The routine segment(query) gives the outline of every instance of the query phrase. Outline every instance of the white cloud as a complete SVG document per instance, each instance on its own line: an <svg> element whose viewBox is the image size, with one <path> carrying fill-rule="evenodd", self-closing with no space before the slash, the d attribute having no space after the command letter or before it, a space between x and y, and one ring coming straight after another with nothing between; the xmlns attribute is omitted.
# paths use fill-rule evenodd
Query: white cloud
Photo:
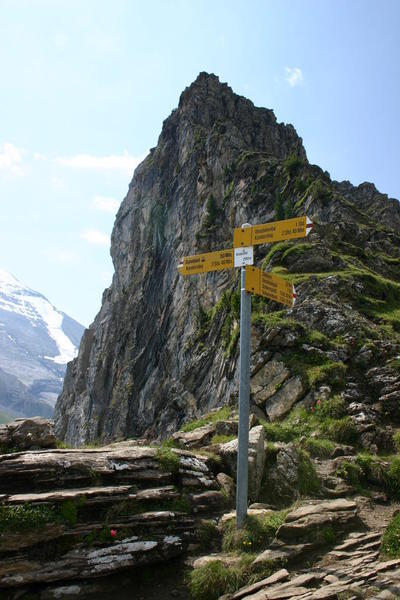
<svg viewBox="0 0 400 600"><path fill-rule="evenodd" d="M12 144L8 142L4 142L3 144L0 144L0 171L6 172L10 173L14 175L25 175L26 170L23 166L23 150L18 148Z"/></svg>
<svg viewBox="0 0 400 600"><path fill-rule="evenodd" d="M74 252L69 250L59 249L53 249L47 253L47 257L49 261L54 264L65 265L75 265L79 264L78 255Z"/></svg>
<svg viewBox="0 0 400 600"><path fill-rule="evenodd" d="M299 85L303 82L303 75L301 69L297 67L285 67L286 76L285 77L286 80L292 88L293 87Z"/></svg>
<svg viewBox="0 0 400 600"><path fill-rule="evenodd" d="M82 232L80 237L88 242L92 244L110 246L110 238L108 235L96 230L87 230Z"/></svg>
<svg viewBox="0 0 400 600"><path fill-rule="evenodd" d="M86 154L79 154L74 156L64 157L58 157L54 159L55 162L63 166L80 169L103 170L120 170L125 172L132 173L139 163L143 160L143 156L137 157L133 156L125 151L122 155L97 156Z"/></svg>
<svg viewBox="0 0 400 600"><path fill-rule="evenodd" d="M115 214L118 208L120 203L116 199L109 197L99 196L95 196L92 202L92 206L96 209L103 212L107 212Z"/></svg>

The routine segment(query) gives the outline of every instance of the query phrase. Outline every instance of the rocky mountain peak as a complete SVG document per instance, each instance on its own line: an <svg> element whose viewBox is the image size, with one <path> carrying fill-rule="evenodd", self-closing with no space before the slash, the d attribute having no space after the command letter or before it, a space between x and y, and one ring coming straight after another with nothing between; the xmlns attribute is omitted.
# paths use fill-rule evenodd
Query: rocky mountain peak
<svg viewBox="0 0 400 600"><path fill-rule="evenodd" d="M253 299L252 396L253 408L270 420L282 418L300 401L314 402L325 383L331 393L376 402L379 385L396 367L400 348L400 204L377 191L371 184L359 186L331 181L329 173L308 162L300 139L291 125L278 124L271 110L255 107L251 101L235 94L214 75L203 73L183 92L177 109L166 119L158 143L136 171L115 222L111 251L116 273L111 287L104 293L101 311L83 338L78 356L68 367L63 390L56 407L56 434L71 444L128 437L168 437L186 421L219 406L237 401L238 335L238 275L235 269L183 279L176 266L184 255L232 247L232 230L243 222L259 223L306 214L316 223L308 239L256 247L255 264L294 281L297 291L296 307L288 314L280 305ZM369 377L371 367L379 370Z"/></svg>
<svg viewBox="0 0 400 600"><path fill-rule="evenodd" d="M187 142L188 127L193 131L192 135L196 141L207 132L212 132L216 136L226 133L225 140L230 142L233 150L239 151L248 148L254 150L267 152L282 159L288 154L293 152L305 158L306 157L302 142L291 125L278 124L273 111L265 108L258 108L249 100L234 93L226 83L222 83L216 75L201 72L194 82L184 90L180 97L178 107L164 123L159 145L173 139L182 144ZM183 129L184 135L184 140L179 140Z"/></svg>

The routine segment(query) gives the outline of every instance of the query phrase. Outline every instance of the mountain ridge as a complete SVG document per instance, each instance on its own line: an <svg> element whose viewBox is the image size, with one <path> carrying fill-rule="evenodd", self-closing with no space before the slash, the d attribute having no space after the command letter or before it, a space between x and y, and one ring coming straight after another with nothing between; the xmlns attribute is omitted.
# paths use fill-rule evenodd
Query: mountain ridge
<svg viewBox="0 0 400 600"><path fill-rule="evenodd" d="M0 407L13 415L30 416L52 416L54 405L62 384L66 363L74 357L83 329L81 325L54 307L44 295L25 286L5 269L0 269Z"/></svg>

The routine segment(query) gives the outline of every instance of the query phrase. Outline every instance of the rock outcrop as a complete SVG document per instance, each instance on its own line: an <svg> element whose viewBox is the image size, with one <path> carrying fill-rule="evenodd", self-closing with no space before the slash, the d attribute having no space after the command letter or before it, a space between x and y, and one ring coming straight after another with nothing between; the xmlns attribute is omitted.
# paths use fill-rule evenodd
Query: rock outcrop
<svg viewBox="0 0 400 600"><path fill-rule="evenodd" d="M218 513L227 505L227 495L223 493L210 467L209 458L184 451L159 449L131 444L118 444L102 448L75 450L68 449L27 452L0 455L0 597L14 598L13 590L28 589L36 584L47 585L66 580L77 582L109 575L131 567L149 565L167 561L182 554L190 544L199 540L198 532L203 516Z"/></svg>
<svg viewBox="0 0 400 600"><path fill-rule="evenodd" d="M38 417L22 418L10 422L5 425L0 425L0 452L30 450L46 448L55 448L57 441L54 432L54 424L52 421Z"/></svg>

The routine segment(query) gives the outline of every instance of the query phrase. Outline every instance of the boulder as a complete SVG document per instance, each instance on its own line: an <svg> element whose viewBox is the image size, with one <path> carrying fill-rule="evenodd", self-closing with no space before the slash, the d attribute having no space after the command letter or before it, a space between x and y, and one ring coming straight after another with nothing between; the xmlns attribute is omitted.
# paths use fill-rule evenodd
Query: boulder
<svg viewBox="0 0 400 600"><path fill-rule="evenodd" d="M298 482L298 473L300 462L299 451L293 443L286 444L282 443L274 444L277 450L276 458L267 464L261 496L261 501L279 505L287 505L299 497Z"/></svg>
<svg viewBox="0 0 400 600"><path fill-rule="evenodd" d="M198 428L192 431L188 432L178 431L172 435L172 439L178 443L182 447L190 449L200 448L209 444L212 438L216 434L216 429L214 425L209 424Z"/></svg>
<svg viewBox="0 0 400 600"><path fill-rule="evenodd" d="M283 362L272 360L263 365L253 376L250 383L252 397L255 403L260 406L263 406L268 399L275 394L280 387L290 376L290 372Z"/></svg>
<svg viewBox="0 0 400 600"><path fill-rule="evenodd" d="M291 512L287 515L285 521L278 530L276 535L276 539L286 544L295 543L309 543L315 546L332 543L336 537L342 534L347 530L353 528L358 524L357 512L357 505L353 500L340 499L328 500L315 504L310 504L302 506Z"/></svg>
<svg viewBox="0 0 400 600"><path fill-rule="evenodd" d="M39 417L32 417L30 418L23 418L17 419L4 425L0 425L0 448L3 452L12 451L18 451L39 449L46 448L56 448L56 438L54 432L54 422L50 420Z"/></svg>
<svg viewBox="0 0 400 600"><path fill-rule="evenodd" d="M231 499L235 498L236 491L236 487L233 478L226 474L221 472L217 474L216 479L220 487L222 492L227 496L227 498Z"/></svg>
<svg viewBox="0 0 400 600"><path fill-rule="evenodd" d="M265 462L265 451L264 444L265 436L263 426L255 426L249 432L249 471L248 475L249 495L250 501L257 501L261 486ZM220 446L219 451L223 461L232 477L236 478L238 443L238 438Z"/></svg>
<svg viewBox="0 0 400 600"><path fill-rule="evenodd" d="M261 518L264 517L269 516L276 511L269 509L256 509L248 508L247 512L248 516L257 517ZM236 518L236 510L228 513L223 514L219 520L218 525L219 528L223 529L223 526L229 521Z"/></svg>
<svg viewBox="0 0 400 600"><path fill-rule="evenodd" d="M275 394L268 399L265 408L267 414L271 422L272 421L276 420L287 414L298 400L304 395L306 388L303 381L298 375L286 381L286 382Z"/></svg>

